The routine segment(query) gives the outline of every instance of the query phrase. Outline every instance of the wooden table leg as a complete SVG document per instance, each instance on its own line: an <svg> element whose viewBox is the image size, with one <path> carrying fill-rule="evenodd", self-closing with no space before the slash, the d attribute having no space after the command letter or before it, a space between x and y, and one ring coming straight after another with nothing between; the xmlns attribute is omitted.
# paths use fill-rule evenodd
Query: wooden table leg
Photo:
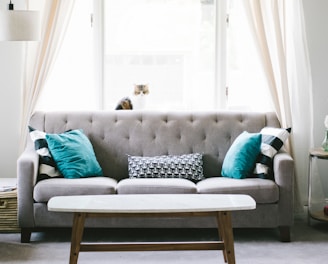
<svg viewBox="0 0 328 264"><path fill-rule="evenodd" d="M224 233L223 235L224 229L223 223L220 219L220 217L218 213L217 218L218 234L219 240L223 241ZM223 251L224 261L227 262L227 257L226 252L224 247Z"/></svg>
<svg viewBox="0 0 328 264"><path fill-rule="evenodd" d="M71 244L70 255L70 259L69 263L72 264L76 264L78 259L80 249L80 245L82 240L84 228L85 219L86 215L85 213L74 213L74 216L72 229Z"/></svg>
<svg viewBox="0 0 328 264"><path fill-rule="evenodd" d="M235 264L234 244L233 231L232 229L231 214L228 210L223 212L218 212L217 217L218 228L219 234L224 244L224 260L229 264Z"/></svg>

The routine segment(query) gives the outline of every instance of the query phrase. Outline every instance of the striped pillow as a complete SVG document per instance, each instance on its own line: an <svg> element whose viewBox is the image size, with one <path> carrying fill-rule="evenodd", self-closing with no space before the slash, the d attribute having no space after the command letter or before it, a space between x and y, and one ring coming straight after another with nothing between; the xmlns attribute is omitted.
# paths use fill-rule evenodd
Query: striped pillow
<svg viewBox="0 0 328 264"><path fill-rule="evenodd" d="M39 155L39 173L37 179L37 181L57 177L62 177L60 173L57 169L56 164L51 155L49 151L48 146L46 139L46 133L42 131L37 130L29 126L29 133L31 138L34 143L34 146L36 151Z"/></svg>
<svg viewBox="0 0 328 264"><path fill-rule="evenodd" d="M282 128L264 127L261 131L262 136L261 151L257 158L255 168L253 174L254 177L273 180L273 158L276 154L282 147L291 132L291 128L286 129Z"/></svg>

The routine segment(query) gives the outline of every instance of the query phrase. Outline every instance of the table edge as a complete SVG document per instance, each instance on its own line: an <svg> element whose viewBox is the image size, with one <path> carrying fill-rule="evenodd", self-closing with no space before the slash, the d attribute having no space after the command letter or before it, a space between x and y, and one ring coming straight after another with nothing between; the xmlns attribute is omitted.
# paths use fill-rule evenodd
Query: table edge
<svg viewBox="0 0 328 264"><path fill-rule="evenodd" d="M51 198L48 202L48 210L55 212L68 212L75 213L73 212L90 213L115 213L119 214L156 213L181 213L204 212L209 212L230 211L251 210L256 209L256 203L254 199L250 195L238 194L184 194L187 195L192 195L196 198L198 195L209 196L222 196L243 197L247 198L249 203L245 205L229 205L230 208L226 207L222 207L194 208L189 208L185 209L181 208L176 209L172 208L168 209L131 209L127 210L123 209L107 209L77 208L59 208L58 206L54 206L52 203L58 199L68 199L73 196L56 196ZM157 196L176 196L173 194L168 194L164 195L160 194L137 194L135 195L118 195L121 196ZM73 198L75 199L81 197L90 197L97 196L101 197L110 195L80 195ZM178 195L182 194L175 194Z"/></svg>

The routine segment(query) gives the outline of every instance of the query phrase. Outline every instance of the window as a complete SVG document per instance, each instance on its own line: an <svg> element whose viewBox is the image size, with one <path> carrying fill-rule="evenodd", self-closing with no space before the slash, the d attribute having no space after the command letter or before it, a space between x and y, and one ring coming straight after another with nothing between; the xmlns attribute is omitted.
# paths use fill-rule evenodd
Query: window
<svg viewBox="0 0 328 264"><path fill-rule="evenodd" d="M134 84L148 84L150 92L146 105L152 109L192 109L213 107L214 101L212 97L214 92L215 64L215 2L195 0L126 0L106 0L104 10L104 30L105 34L104 63L104 77L105 95L105 108L112 109L120 98L126 95L131 96L133 101L134 96L132 95Z"/></svg>
<svg viewBox="0 0 328 264"><path fill-rule="evenodd" d="M127 96L131 98L136 109L140 98L133 96L134 84L147 84L151 93L142 99L147 99L146 108L160 110L183 110L187 109L200 110L222 108L240 108L248 110L258 110L269 105L264 94L259 101L258 89L265 91L265 82L259 77L263 75L250 50L256 54L245 25L248 25L241 18L246 19L241 8L241 0L226 1L204 0L89 0L76 2L70 25L58 59L41 97L38 108L50 110L55 109L114 109L120 99ZM229 27L226 22L227 10L229 14ZM228 93L226 97L226 86ZM246 41L249 45L244 45Z"/></svg>
<svg viewBox="0 0 328 264"><path fill-rule="evenodd" d="M255 45L245 12L243 8L242 0L229 0L229 19L227 33L227 99L227 107L230 109L235 109L265 111L273 110L273 107L270 98L264 73L259 60Z"/></svg>
<svg viewBox="0 0 328 264"><path fill-rule="evenodd" d="M85 1L79 1L75 5L70 24L67 30L66 36L54 67L47 81L37 106L38 109L47 110L56 110L97 109L99 106L98 91L94 89L94 73L93 30L90 21L90 17L92 5L92 1L89 0Z"/></svg>

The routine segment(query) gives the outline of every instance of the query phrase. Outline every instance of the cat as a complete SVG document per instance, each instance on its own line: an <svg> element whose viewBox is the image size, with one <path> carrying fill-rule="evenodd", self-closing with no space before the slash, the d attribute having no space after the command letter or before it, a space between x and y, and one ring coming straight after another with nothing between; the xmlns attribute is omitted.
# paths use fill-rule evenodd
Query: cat
<svg viewBox="0 0 328 264"><path fill-rule="evenodd" d="M130 98L129 97L125 97L121 99L115 109L116 110L132 110L133 108L133 106Z"/></svg>
<svg viewBox="0 0 328 264"><path fill-rule="evenodd" d="M135 107L135 109L145 109L147 104L147 99L150 92L149 89L149 85L147 84L134 84L133 102Z"/></svg>
<svg viewBox="0 0 328 264"><path fill-rule="evenodd" d="M149 94L149 88L148 84L134 84L133 97L133 103L132 105L132 101L129 97L125 97L120 100L117 105L115 109L116 110L132 110L134 105L136 106L136 109L144 109L146 104L146 98L145 96Z"/></svg>

